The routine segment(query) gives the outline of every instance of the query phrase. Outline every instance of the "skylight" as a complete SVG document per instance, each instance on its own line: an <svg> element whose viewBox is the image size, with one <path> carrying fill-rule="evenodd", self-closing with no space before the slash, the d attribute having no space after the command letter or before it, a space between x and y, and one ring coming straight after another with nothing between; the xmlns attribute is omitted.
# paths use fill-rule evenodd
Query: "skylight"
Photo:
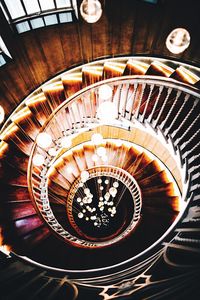
<svg viewBox="0 0 200 300"><path fill-rule="evenodd" d="M0 37L0 66L4 65L5 64L12 58L3 40L1 36Z"/></svg>
<svg viewBox="0 0 200 300"><path fill-rule="evenodd" d="M30 30L39 28L60 23L65 23L72 22L74 17L74 1L70 0L9 0L5 0L0 3L3 11L7 19L14 27L18 33L22 33Z"/></svg>

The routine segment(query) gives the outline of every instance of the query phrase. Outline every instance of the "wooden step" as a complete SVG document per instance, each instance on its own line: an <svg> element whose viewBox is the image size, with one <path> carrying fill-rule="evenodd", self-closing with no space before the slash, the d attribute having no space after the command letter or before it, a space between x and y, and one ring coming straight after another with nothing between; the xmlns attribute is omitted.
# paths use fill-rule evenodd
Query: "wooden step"
<svg viewBox="0 0 200 300"><path fill-rule="evenodd" d="M55 183L63 188L67 190L69 190L70 186L69 182L62 174L58 172L56 168L51 168L49 172L48 173L48 178Z"/></svg>
<svg viewBox="0 0 200 300"><path fill-rule="evenodd" d="M45 226L47 225L43 225L38 228L37 228L30 233L26 235L23 237L23 241L25 242L29 249L36 246L38 244L39 244L49 237L50 233L49 229Z"/></svg>
<svg viewBox="0 0 200 300"><path fill-rule="evenodd" d="M130 147L128 151L128 157L127 159L124 163L123 167L125 170L129 170L128 169L135 161L139 154L139 151L134 148L135 147Z"/></svg>
<svg viewBox="0 0 200 300"><path fill-rule="evenodd" d="M37 214L36 213L36 211L31 201L20 201L18 202L11 202L6 205L9 213L10 212L11 212L11 216L12 220L15 220L22 219L29 216Z"/></svg>
<svg viewBox="0 0 200 300"><path fill-rule="evenodd" d="M66 98L70 97L82 89L82 72L76 72L78 73L74 73L65 75L61 78L64 88Z"/></svg>
<svg viewBox="0 0 200 300"><path fill-rule="evenodd" d="M92 155L94 154L95 150L93 145L84 145L83 147L84 153L86 164L86 168L91 168L95 166L95 164L93 160L92 159Z"/></svg>
<svg viewBox="0 0 200 300"><path fill-rule="evenodd" d="M178 67L171 75L170 78L172 78L182 82L185 83L189 84L194 85L198 82L199 82L200 78L196 75L184 67L182 66Z"/></svg>
<svg viewBox="0 0 200 300"><path fill-rule="evenodd" d="M50 179L48 179L48 185L49 191L52 195L56 194L54 195L64 196L62 197L67 197L67 193L68 194L67 190L56 183Z"/></svg>
<svg viewBox="0 0 200 300"><path fill-rule="evenodd" d="M82 86L85 87L93 84L102 80L103 70L103 66L98 66L100 65L92 66L94 65L90 66L83 67L82 72Z"/></svg>
<svg viewBox="0 0 200 300"><path fill-rule="evenodd" d="M125 76L128 75L145 75L149 67L149 65L145 63L138 60L129 59L127 63L125 68L124 71L123 75Z"/></svg>
<svg viewBox="0 0 200 300"><path fill-rule="evenodd" d="M149 67L146 73L146 75L150 75L166 77L170 77L171 75L174 71L174 69L173 69L166 64L159 61L153 61Z"/></svg>
<svg viewBox="0 0 200 300"><path fill-rule="evenodd" d="M11 119L24 133L24 134L28 136L33 140L37 137L36 136L41 128L41 126L31 111L28 107L24 107L17 113L12 116Z"/></svg>
<svg viewBox="0 0 200 300"><path fill-rule="evenodd" d="M43 91L45 96L48 101L50 107L52 111L53 112L60 104L64 102L66 98L64 90L64 85L63 87L62 81L60 81L58 82L46 85L43 87Z"/></svg>
<svg viewBox="0 0 200 300"><path fill-rule="evenodd" d="M128 169L127 169L129 173L133 175L133 177L135 173L142 168L143 168L151 162L151 159L143 152L139 154L135 160L132 165L130 165Z"/></svg>
<svg viewBox="0 0 200 300"><path fill-rule="evenodd" d="M29 155L31 151L33 145L33 141L13 122L1 133L0 139L20 150L25 154Z"/></svg>
<svg viewBox="0 0 200 300"><path fill-rule="evenodd" d="M154 173L154 174L139 180L139 184L141 188L142 189L146 187L160 186L158 185L160 185L168 182L168 178L165 171L163 170L161 171L160 171L156 173Z"/></svg>
<svg viewBox="0 0 200 300"><path fill-rule="evenodd" d="M139 181L152 176L153 175L161 171L161 170L160 166L156 160L152 160L154 161L150 161L147 165L146 162L145 162L142 167L142 164L139 165L136 172L134 173L134 177Z"/></svg>
<svg viewBox="0 0 200 300"><path fill-rule="evenodd" d="M87 168L87 164L85 159L84 150L82 149L78 149L80 150L73 150L72 154L77 166L78 166L79 172L80 173L86 169Z"/></svg>
<svg viewBox="0 0 200 300"><path fill-rule="evenodd" d="M17 186L13 185L7 186L9 185L4 185L3 188L4 189L7 196L8 202L17 201L22 201L26 200L30 201L30 197L27 185L26 187Z"/></svg>
<svg viewBox="0 0 200 300"><path fill-rule="evenodd" d="M52 112L52 110L45 95L43 91L33 96L30 96L25 102L25 103L29 108L32 112L35 117L41 125L43 125Z"/></svg>
<svg viewBox="0 0 200 300"><path fill-rule="evenodd" d="M103 74L103 79L107 79L115 77L119 77L123 75L126 65L127 64L117 62L113 62L112 61L104 63Z"/></svg>
<svg viewBox="0 0 200 300"><path fill-rule="evenodd" d="M142 193L145 198L152 198L156 196L157 195L159 195L159 197L167 196L169 197L174 196L174 187L173 183L169 182L171 183L166 183L165 185L153 186L150 188L143 188Z"/></svg>
<svg viewBox="0 0 200 300"><path fill-rule="evenodd" d="M147 207L151 206L156 208L157 209L161 208L161 212L163 210L171 211L170 210L179 212L179 197L174 196L162 197L162 196L158 194L158 195L154 197L154 196L147 198L143 199L144 206L144 210Z"/></svg>
<svg viewBox="0 0 200 300"><path fill-rule="evenodd" d="M79 176L80 174L80 172L76 162L73 157L71 153L67 158L64 156L62 157L62 161L58 164L60 165L56 165L57 170L67 179L70 184L75 180L75 178Z"/></svg>
<svg viewBox="0 0 200 300"><path fill-rule="evenodd" d="M19 236L23 236L29 233L31 233L31 231L36 229L42 226L43 222L37 215L30 215L32 216L28 216L22 219L19 219L14 222L14 226L15 226L17 233L18 231Z"/></svg>
<svg viewBox="0 0 200 300"><path fill-rule="evenodd" d="M49 201L51 204L52 209L53 207L52 205L54 204L58 206L62 206L63 207L64 205L64 209L66 209L65 206L66 208L66 203L67 197L59 195L55 195L54 193L54 195L50 193L49 196ZM63 209L62 207L62 211L63 213Z"/></svg>

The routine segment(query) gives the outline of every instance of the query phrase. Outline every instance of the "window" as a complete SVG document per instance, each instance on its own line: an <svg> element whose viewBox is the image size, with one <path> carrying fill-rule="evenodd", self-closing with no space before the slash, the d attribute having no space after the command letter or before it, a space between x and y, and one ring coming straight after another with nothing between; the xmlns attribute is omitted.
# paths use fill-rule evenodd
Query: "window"
<svg viewBox="0 0 200 300"><path fill-rule="evenodd" d="M75 18L75 12L76 0L0 0L1 7L7 19L12 25L18 33L22 33L30 30L40 28L46 26L54 25L60 23L65 23L72 22Z"/></svg>
<svg viewBox="0 0 200 300"><path fill-rule="evenodd" d="M2 38L1 37L0 35L0 66L1 66L7 63L12 58Z"/></svg>
<svg viewBox="0 0 200 300"><path fill-rule="evenodd" d="M47 0L49 1L45 0L40 0L39 3L40 1L41 10L44 10L55 9L54 1L52 0Z"/></svg>
<svg viewBox="0 0 200 300"><path fill-rule="evenodd" d="M72 17L70 13L60 13L59 16L60 23L63 23L72 22Z"/></svg>
<svg viewBox="0 0 200 300"><path fill-rule="evenodd" d="M40 12L40 8L39 4L37 0L23 0L26 11L28 15L31 14L37 13Z"/></svg>
<svg viewBox="0 0 200 300"><path fill-rule="evenodd" d="M49 15L44 17L44 19L46 26L51 25L57 24L58 22L57 16L54 14L53 15Z"/></svg>
<svg viewBox="0 0 200 300"><path fill-rule="evenodd" d="M26 22L21 22L17 24L16 23L16 28L18 32L18 33L22 33L30 30L31 29L29 24L28 21L24 21Z"/></svg>
<svg viewBox="0 0 200 300"><path fill-rule="evenodd" d="M56 4L57 8L61 8L68 7L72 4L70 4L70 0L56 0Z"/></svg>
<svg viewBox="0 0 200 300"><path fill-rule="evenodd" d="M5 4L6 5L12 19L14 19L25 16L26 14L24 9L20 0L4 0Z"/></svg>
<svg viewBox="0 0 200 300"><path fill-rule="evenodd" d="M1 48L0 50L0 66L4 65L5 63L6 65L6 62L4 58L2 51L1 53Z"/></svg>

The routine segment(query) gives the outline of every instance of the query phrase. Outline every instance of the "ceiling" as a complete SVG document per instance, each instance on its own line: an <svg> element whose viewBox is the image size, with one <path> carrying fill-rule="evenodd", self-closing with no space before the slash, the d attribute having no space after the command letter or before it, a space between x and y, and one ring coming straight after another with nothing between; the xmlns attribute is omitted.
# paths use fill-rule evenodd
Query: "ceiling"
<svg viewBox="0 0 200 300"><path fill-rule="evenodd" d="M112 57L122 55L150 55L171 57L197 64L200 62L200 49L198 31L200 20L198 14L200 5L198 1L190 1L190 6L187 1L160 1L156 4L139 1L128 0L124 1L114 0L106 0L103 4L103 15L99 21L95 24L88 24L81 19L76 22L46 27L24 33L20 35L13 32L7 22L2 13L0 13L0 33L4 40L13 58L13 60L0 68L0 101L4 108L7 115L11 112L22 99L43 82L60 72L73 66L78 65L104 57ZM183 54L177 55L172 55L167 49L165 45L166 38L170 31L177 27L184 27L191 33L191 45Z"/></svg>

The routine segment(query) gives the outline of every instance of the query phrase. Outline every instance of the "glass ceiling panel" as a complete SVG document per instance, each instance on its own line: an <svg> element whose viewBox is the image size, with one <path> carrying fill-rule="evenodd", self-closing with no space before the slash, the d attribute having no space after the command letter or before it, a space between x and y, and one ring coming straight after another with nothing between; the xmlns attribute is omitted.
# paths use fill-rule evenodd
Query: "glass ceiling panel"
<svg viewBox="0 0 200 300"><path fill-rule="evenodd" d="M17 24L16 23L16 28L18 33L22 33L30 30L30 27L28 22L26 21L22 22L21 22Z"/></svg>
<svg viewBox="0 0 200 300"><path fill-rule="evenodd" d="M0 50L2 50L7 56L11 57L11 56L2 38L1 37L0 35Z"/></svg>
<svg viewBox="0 0 200 300"><path fill-rule="evenodd" d="M54 9L55 8L54 1L52 0L47 0L49 1L45 0L39 0L41 7L42 11L45 10Z"/></svg>
<svg viewBox="0 0 200 300"><path fill-rule="evenodd" d="M57 16L55 15L48 15L50 16L45 16L44 18L46 26L47 25L53 25L58 23Z"/></svg>
<svg viewBox="0 0 200 300"><path fill-rule="evenodd" d="M15 19L20 17L25 16L25 12L20 0L4 0L7 7L9 11L12 18Z"/></svg>
<svg viewBox="0 0 200 300"><path fill-rule="evenodd" d="M28 14L32 14L40 11L40 8L37 0L23 0L26 10Z"/></svg>
<svg viewBox="0 0 200 300"><path fill-rule="evenodd" d="M70 7L71 5L70 0L56 0L56 2L57 8L61 8Z"/></svg>
<svg viewBox="0 0 200 300"><path fill-rule="evenodd" d="M42 18L36 18L34 19L33 19L30 21L33 29L40 28L40 27L44 27L44 22Z"/></svg>
<svg viewBox="0 0 200 300"><path fill-rule="evenodd" d="M74 11L77 17L76 11L77 5L76 0L14 0L6 0L2 1L0 0L0 5L7 20L13 27L16 32L21 33L34 29L42 27L56 24L61 23L73 22Z"/></svg>

